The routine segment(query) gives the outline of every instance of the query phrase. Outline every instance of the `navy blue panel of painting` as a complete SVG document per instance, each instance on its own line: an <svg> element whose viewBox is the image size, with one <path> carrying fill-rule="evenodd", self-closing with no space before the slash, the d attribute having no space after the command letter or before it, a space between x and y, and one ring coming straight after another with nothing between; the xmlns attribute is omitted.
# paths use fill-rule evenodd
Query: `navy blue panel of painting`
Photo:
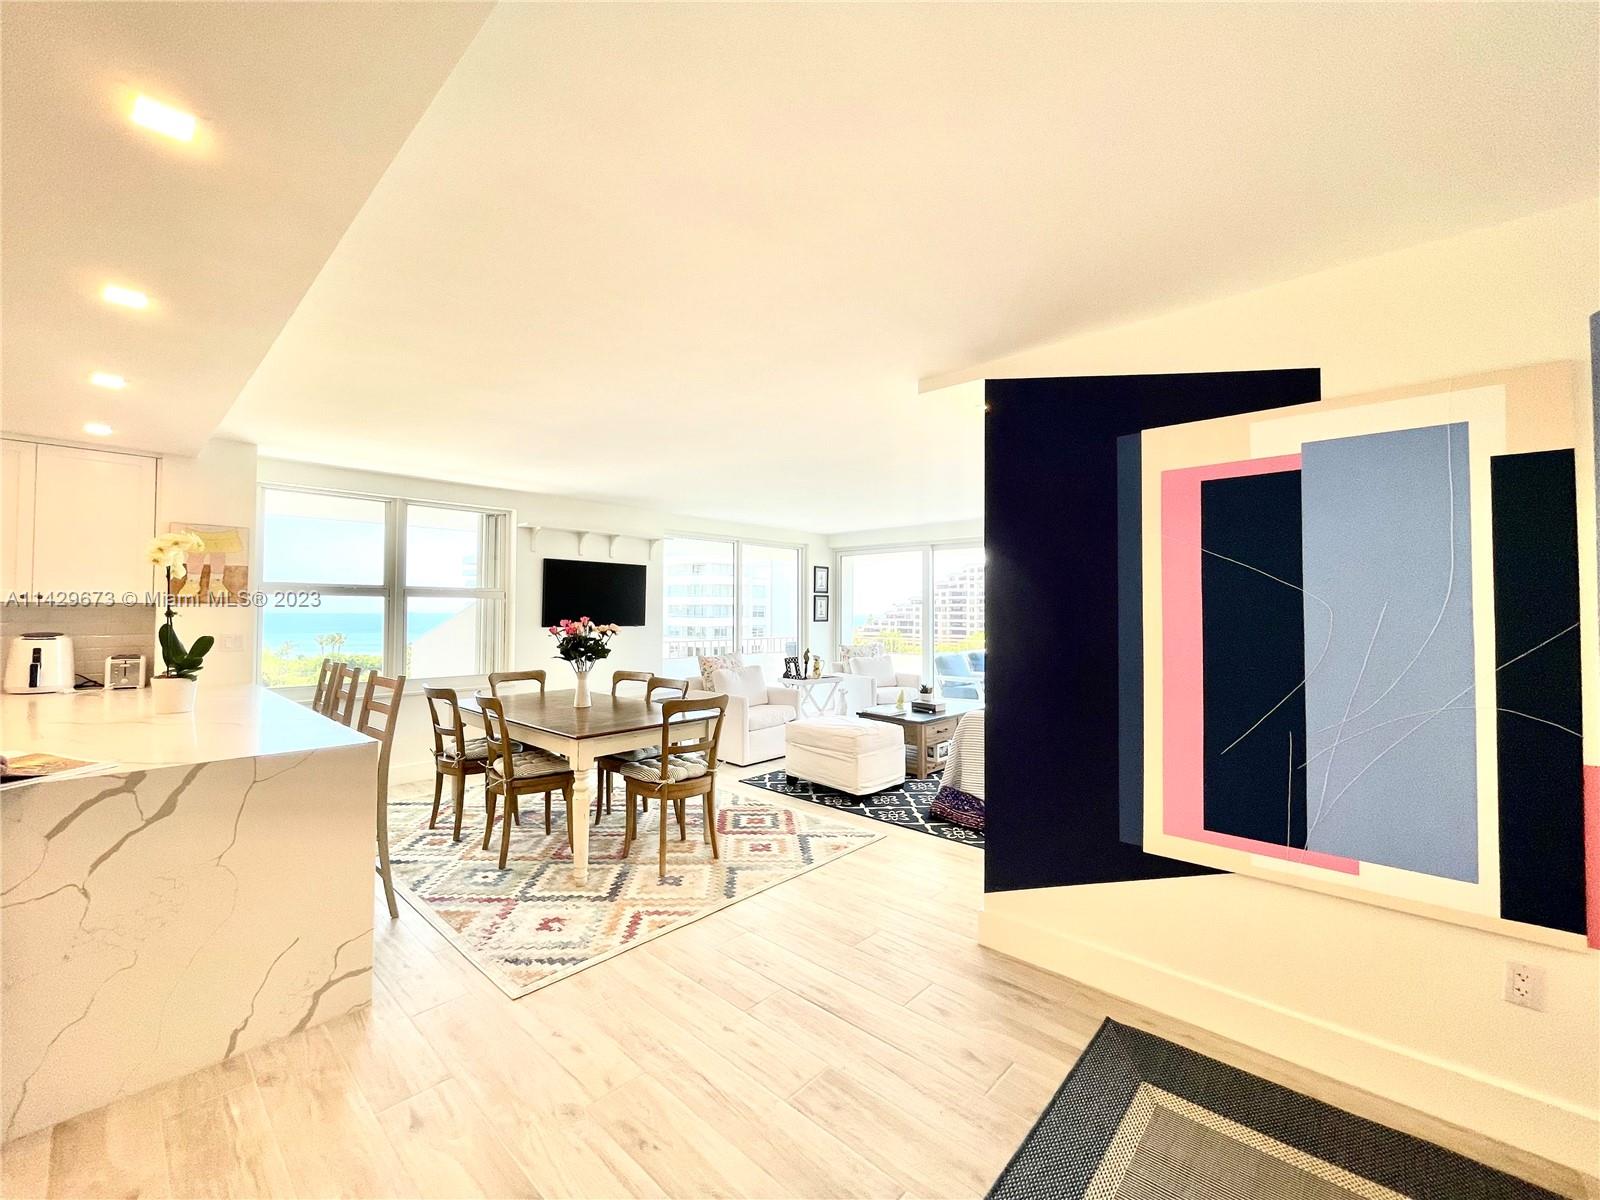
<svg viewBox="0 0 1600 1200"><path fill-rule="evenodd" d="M1143 813L1143 757L1144 723L1142 592L1142 457L1141 434L1135 433L1117 438L1117 531L1119 766L1119 831L1122 842L1136 846L1142 845Z"/></svg>
<svg viewBox="0 0 1600 1200"><path fill-rule="evenodd" d="M1276 844L1304 847L1306 831L1305 771L1306 725L1304 696L1305 636L1301 584L1301 475L1297 470L1202 482L1201 503L1204 756L1204 827L1209 830Z"/></svg>
<svg viewBox="0 0 1600 1200"><path fill-rule="evenodd" d="M1494 571L1500 834L1501 915L1506 918L1577 933L1585 932L1579 600L1574 452L1569 449L1491 458Z"/></svg>

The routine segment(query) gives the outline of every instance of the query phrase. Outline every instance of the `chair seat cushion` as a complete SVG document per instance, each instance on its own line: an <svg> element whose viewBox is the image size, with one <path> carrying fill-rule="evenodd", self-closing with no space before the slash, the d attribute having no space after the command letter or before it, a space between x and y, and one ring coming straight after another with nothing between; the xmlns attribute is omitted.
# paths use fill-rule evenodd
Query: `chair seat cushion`
<svg viewBox="0 0 1600 1200"><path fill-rule="evenodd" d="M708 773L708 764L700 755L672 756L669 762L668 773L670 782L680 782L688 779L702 777ZM660 781L660 763L659 756L621 764L621 774L647 782L655 783Z"/></svg>
<svg viewBox="0 0 1600 1200"><path fill-rule="evenodd" d="M447 748L442 758L447 761L457 761L464 760L471 761L488 759L488 746L485 738L468 739L461 748L461 753L456 753Z"/></svg>
<svg viewBox="0 0 1600 1200"><path fill-rule="evenodd" d="M566 759L537 749L530 749L513 754L512 765L515 779L527 779L567 773L572 769ZM489 766L489 774L497 779L503 777L500 761L492 761Z"/></svg>
<svg viewBox="0 0 1600 1200"><path fill-rule="evenodd" d="M754 731L772 728L794 720L797 714L795 709L787 705L773 704L753 704L748 709L748 729Z"/></svg>
<svg viewBox="0 0 1600 1200"><path fill-rule="evenodd" d="M622 751L601 756L597 761L602 768L609 770L619 770L618 764L659 758L659 750L655 748L640 748L632 750Z"/></svg>

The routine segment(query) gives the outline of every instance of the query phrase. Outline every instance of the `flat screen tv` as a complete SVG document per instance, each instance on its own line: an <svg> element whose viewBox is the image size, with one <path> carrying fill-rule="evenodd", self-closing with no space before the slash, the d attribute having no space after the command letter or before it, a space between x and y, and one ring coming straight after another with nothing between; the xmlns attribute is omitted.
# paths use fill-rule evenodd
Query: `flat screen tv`
<svg viewBox="0 0 1600 1200"><path fill-rule="evenodd" d="M597 623L613 623L623 626L644 626L646 622L646 567L642 564L633 564L545 558L543 562L543 582L540 624L547 627L563 619L577 619L586 615Z"/></svg>

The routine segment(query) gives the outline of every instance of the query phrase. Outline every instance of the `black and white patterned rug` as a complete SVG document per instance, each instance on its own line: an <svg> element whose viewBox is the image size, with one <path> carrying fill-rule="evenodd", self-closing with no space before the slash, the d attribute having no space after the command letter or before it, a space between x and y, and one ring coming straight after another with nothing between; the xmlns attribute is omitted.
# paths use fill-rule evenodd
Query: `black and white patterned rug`
<svg viewBox="0 0 1600 1200"><path fill-rule="evenodd" d="M890 824L913 829L941 838L982 848L985 836L980 832L932 817L929 810L940 786L938 775L926 780L908 779L901 785L862 797L839 792L779 770L746 778L742 782L782 795L805 800L828 807L849 811Z"/></svg>
<svg viewBox="0 0 1600 1200"><path fill-rule="evenodd" d="M1526 1200L1557 1200L1555 1194L1395 1129L1365 1119L1153 1035L1107 1019L989 1193L988 1200L1122 1200L1180 1196L1188 1200Z"/></svg>

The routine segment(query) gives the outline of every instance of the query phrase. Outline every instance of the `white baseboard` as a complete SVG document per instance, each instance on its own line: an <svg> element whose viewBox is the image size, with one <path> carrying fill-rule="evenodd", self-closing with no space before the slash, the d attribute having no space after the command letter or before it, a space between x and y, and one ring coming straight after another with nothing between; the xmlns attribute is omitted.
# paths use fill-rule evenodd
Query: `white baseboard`
<svg viewBox="0 0 1600 1200"><path fill-rule="evenodd" d="M1593 1172L1600 1159L1600 1114L1459 1064L1424 1055L1311 1014L1296 1011L1124 952L1117 947L1004 912L1004 894L988 897L991 904L980 916L979 939L983 945L1342 1082L1582 1172Z"/></svg>

